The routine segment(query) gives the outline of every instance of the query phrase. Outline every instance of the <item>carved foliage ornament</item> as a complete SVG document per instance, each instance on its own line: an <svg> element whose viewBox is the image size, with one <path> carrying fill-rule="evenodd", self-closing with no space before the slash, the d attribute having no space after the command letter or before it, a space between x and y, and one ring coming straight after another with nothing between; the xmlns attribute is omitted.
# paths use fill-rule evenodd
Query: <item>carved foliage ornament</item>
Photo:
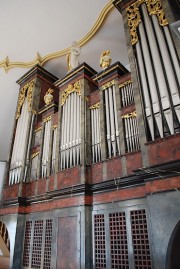
<svg viewBox="0 0 180 269"><path fill-rule="evenodd" d="M73 85L74 84L69 84L67 89L66 89L62 92L61 101L61 106L63 106L66 100L71 93L76 92L80 97L81 93L81 90L80 81L78 81Z"/></svg>
<svg viewBox="0 0 180 269"><path fill-rule="evenodd" d="M28 83L20 90L20 92L18 100L18 105L17 109L16 118L17 120L20 116L21 114L21 110L23 103L24 105L25 98L27 95L28 105L28 111L32 111L31 110L32 103L31 105L32 98L32 95L33 91L34 81L32 81Z"/></svg>
<svg viewBox="0 0 180 269"><path fill-rule="evenodd" d="M139 0L137 1L131 5L126 9L127 13L128 25L130 29L131 41L132 45L134 45L137 43L138 39L137 27L141 21L141 17L139 9L139 6L143 3L145 3L147 6L147 10L148 8L149 15L156 15L160 25L163 26L167 25L168 23L167 19L165 18L165 14L162 7L161 0Z"/></svg>

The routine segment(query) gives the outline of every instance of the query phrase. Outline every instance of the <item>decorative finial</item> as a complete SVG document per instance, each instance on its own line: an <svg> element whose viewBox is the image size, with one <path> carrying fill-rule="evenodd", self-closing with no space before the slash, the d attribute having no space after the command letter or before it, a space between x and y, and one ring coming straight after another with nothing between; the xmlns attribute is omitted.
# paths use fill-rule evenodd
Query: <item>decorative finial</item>
<svg viewBox="0 0 180 269"><path fill-rule="evenodd" d="M44 97L44 101L46 105L49 105L53 100L53 95L51 94L55 91L53 89L49 88Z"/></svg>
<svg viewBox="0 0 180 269"><path fill-rule="evenodd" d="M104 69L110 66L110 65L112 61L112 60L109 54L110 54L111 51L109 50L105 51L103 51L100 58L100 66Z"/></svg>

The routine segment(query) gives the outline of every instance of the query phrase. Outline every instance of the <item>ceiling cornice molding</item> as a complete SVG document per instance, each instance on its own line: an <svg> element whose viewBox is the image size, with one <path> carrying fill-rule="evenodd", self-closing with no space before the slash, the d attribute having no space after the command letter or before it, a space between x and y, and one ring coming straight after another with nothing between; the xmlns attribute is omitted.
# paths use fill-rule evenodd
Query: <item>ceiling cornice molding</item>
<svg viewBox="0 0 180 269"><path fill-rule="evenodd" d="M33 61L27 62L11 62L7 56L4 60L0 61L0 68L4 68L5 72L7 73L9 69L14 68L30 68L37 64L38 64L42 66L47 62L53 59L58 58L65 55L69 52L70 48L71 47L68 47L64 49L63 50L51 53L46 55L47 56L41 57L41 56L37 51L37 54ZM109 2L103 9L99 15L98 18L93 26L87 34L81 39L77 42L80 47L82 47L84 45L94 37L94 36L102 26L105 21L105 20L114 7L115 6L111 3L113 2Z"/></svg>

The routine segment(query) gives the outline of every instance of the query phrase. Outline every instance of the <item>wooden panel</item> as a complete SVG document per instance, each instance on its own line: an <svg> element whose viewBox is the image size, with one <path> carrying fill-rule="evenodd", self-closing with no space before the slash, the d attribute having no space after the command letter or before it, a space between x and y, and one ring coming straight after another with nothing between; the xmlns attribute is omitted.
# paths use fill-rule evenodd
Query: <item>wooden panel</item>
<svg viewBox="0 0 180 269"><path fill-rule="evenodd" d="M77 256L78 252L77 245L77 217L75 216L72 216L68 217L63 217L59 218L58 227L57 251L57 269L76 269L78 268L77 261Z"/></svg>

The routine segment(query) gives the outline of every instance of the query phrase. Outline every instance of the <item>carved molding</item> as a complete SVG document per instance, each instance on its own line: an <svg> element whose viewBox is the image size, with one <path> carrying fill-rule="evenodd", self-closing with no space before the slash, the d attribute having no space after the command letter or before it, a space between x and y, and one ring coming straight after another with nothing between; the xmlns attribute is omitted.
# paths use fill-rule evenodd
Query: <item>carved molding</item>
<svg viewBox="0 0 180 269"><path fill-rule="evenodd" d="M17 110L16 117L17 120L19 118L21 114L21 110L23 103L24 105L25 96L26 98L26 94L27 92L28 106L28 111L31 111L32 103L32 98L34 82L32 79L32 81L28 83L22 88L21 89L19 94Z"/></svg>
<svg viewBox="0 0 180 269"><path fill-rule="evenodd" d="M81 88L80 81L76 81L78 82L74 83L74 86L73 84L69 84L67 89L66 89L62 92L61 101L61 106L63 106L66 101L66 100L71 93L76 92L80 97L81 93Z"/></svg>

